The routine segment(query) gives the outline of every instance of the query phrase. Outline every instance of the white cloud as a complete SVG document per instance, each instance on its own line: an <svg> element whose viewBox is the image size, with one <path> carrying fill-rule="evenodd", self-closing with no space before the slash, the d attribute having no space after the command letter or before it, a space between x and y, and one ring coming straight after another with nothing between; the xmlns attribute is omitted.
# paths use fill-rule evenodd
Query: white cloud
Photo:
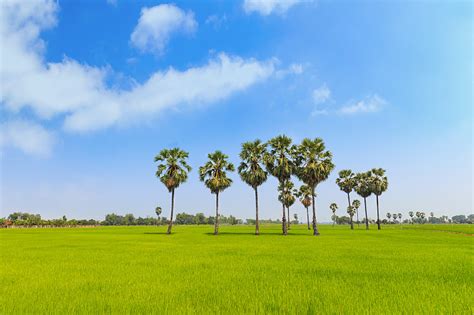
<svg viewBox="0 0 474 315"><path fill-rule="evenodd" d="M41 126L33 122L24 120L14 120L9 122L0 123L0 148L11 147L17 148L26 153L29 154L42 157L48 157L51 153L55 139L52 134Z"/></svg>
<svg viewBox="0 0 474 315"><path fill-rule="evenodd" d="M329 88L328 88L326 84L323 84L322 86L314 90L313 91L312 95L313 99L313 101L316 105L324 103L328 100L329 100L331 96L331 92Z"/></svg>
<svg viewBox="0 0 474 315"><path fill-rule="evenodd" d="M205 22L207 24L212 25L215 29L219 29L222 26L227 22L227 17L225 14L221 16L217 15L212 15L208 16Z"/></svg>
<svg viewBox="0 0 474 315"><path fill-rule="evenodd" d="M54 26L56 22L57 2L45 0L31 1L24 2L4 1L0 3L0 28L2 47L2 61L0 65L0 107L13 117L20 111L26 108L32 110L40 120L55 119L64 119L64 129L70 131L89 131L124 123L133 120L148 119L167 109L179 106L199 106L221 100L266 79L275 73L276 61L272 59L264 62L252 59L244 59L222 53L210 59L206 64L183 70L170 69L154 72L144 83L136 83L132 78L128 81L134 82L131 88L111 88L107 83L114 72L109 68L100 68L87 65L66 57L61 62L49 63L44 60L44 44L40 37L40 32L44 29ZM39 126L35 129L41 134L40 138L46 139Z"/></svg>
<svg viewBox="0 0 474 315"><path fill-rule="evenodd" d="M369 96L362 100L349 102L348 104L342 107L339 111L339 113L344 114L368 113L380 111L384 106L388 104L388 102L376 94Z"/></svg>
<svg viewBox="0 0 474 315"><path fill-rule="evenodd" d="M143 52L151 52L159 55L163 53L171 35L178 32L191 33L195 31L197 27L197 23L194 18L194 14L190 11L186 12L172 4L163 4L148 8L143 8L137 25L131 35L131 43Z"/></svg>
<svg viewBox="0 0 474 315"><path fill-rule="evenodd" d="M291 75L294 74L294 75L303 73L304 69L303 65L301 64L293 63L289 65L288 68L284 69L277 70L275 75L276 75L277 78L281 79L287 76L287 75ZM274 62L278 63L279 62L276 58L274 61Z"/></svg>
<svg viewBox="0 0 474 315"><path fill-rule="evenodd" d="M273 13L279 14L283 14L294 5L305 2L312 2L312 0L303 1L301 0L244 0L243 7L246 13L249 14L255 12L265 16L269 15Z"/></svg>

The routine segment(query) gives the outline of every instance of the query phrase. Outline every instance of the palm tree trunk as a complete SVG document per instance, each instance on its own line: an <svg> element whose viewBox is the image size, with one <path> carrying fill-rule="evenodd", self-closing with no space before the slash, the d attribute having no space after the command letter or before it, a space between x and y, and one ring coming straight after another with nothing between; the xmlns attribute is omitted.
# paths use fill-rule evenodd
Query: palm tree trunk
<svg viewBox="0 0 474 315"><path fill-rule="evenodd" d="M308 207L306 207L307 217L307 227L309 231L311 229L309 221L309 212Z"/></svg>
<svg viewBox="0 0 474 315"><path fill-rule="evenodd" d="M316 217L315 200L315 187L313 187L312 190L312 203L313 219L313 223L312 221L313 227L313 235L316 236L320 235L320 234L317 227Z"/></svg>
<svg viewBox="0 0 474 315"><path fill-rule="evenodd" d="M368 217L367 212L366 197L364 197L364 202L365 212L365 216L366 230L369 230Z"/></svg>
<svg viewBox="0 0 474 315"><path fill-rule="evenodd" d="M354 228L353 221L353 217L351 214L350 218L350 222L351 230L355 229Z"/></svg>
<svg viewBox="0 0 474 315"><path fill-rule="evenodd" d="M216 196L216 209L215 226L214 235L217 235L218 233L218 225L219 215L218 211L219 199L219 194L217 191Z"/></svg>
<svg viewBox="0 0 474 315"><path fill-rule="evenodd" d="M290 215L290 207L287 207L287 211L288 215L287 214L288 219L287 223L288 229L289 231L290 227L291 218Z"/></svg>
<svg viewBox="0 0 474 315"><path fill-rule="evenodd" d="M350 194L348 193L347 192L348 206L351 206Z"/></svg>
<svg viewBox="0 0 474 315"><path fill-rule="evenodd" d="M358 215L358 209L356 209L356 218L358 227L360 227L360 223Z"/></svg>
<svg viewBox="0 0 474 315"><path fill-rule="evenodd" d="M285 210L285 206L282 202L283 217L282 215L282 225L283 235L287 235L287 231L286 218Z"/></svg>
<svg viewBox="0 0 474 315"><path fill-rule="evenodd" d="M382 229L381 228L380 224L379 211L379 204L378 195L376 195L377 212L377 220L378 230Z"/></svg>
<svg viewBox="0 0 474 315"><path fill-rule="evenodd" d="M171 234L173 219L174 203L174 189L172 189L171 196L171 214L170 221L168 227L167 234Z"/></svg>
<svg viewBox="0 0 474 315"><path fill-rule="evenodd" d="M258 194L257 187L255 187L255 194L256 210L256 227L255 234L258 235L259 235L259 219L258 202Z"/></svg>

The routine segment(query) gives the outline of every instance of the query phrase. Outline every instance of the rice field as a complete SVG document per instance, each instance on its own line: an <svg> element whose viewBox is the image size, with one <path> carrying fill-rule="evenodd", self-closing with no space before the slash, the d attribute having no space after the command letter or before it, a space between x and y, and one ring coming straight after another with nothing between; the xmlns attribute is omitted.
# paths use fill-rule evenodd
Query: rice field
<svg viewBox="0 0 474 315"><path fill-rule="evenodd" d="M165 235L166 227L115 227L36 229L0 229L1 250L0 287L0 314L30 314L39 313L58 314L123 313L222 314L275 313L298 314L380 313L473 314L473 228L469 225L424 225L384 226L381 232L372 226L370 232L361 227L352 231L346 226L321 225L321 237L313 237L304 225L292 226L288 237L281 236L279 225L263 225L259 237L253 235L253 226L221 226L219 237L212 235L213 226L175 226L172 235Z"/></svg>

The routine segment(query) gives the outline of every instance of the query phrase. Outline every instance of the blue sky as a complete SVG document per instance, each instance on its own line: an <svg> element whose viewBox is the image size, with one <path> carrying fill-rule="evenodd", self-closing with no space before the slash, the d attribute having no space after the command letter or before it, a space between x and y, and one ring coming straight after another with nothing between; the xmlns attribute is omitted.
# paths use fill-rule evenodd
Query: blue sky
<svg viewBox="0 0 474 315"><path fill-rule="evenodd" d="M389 189L381 198L382 212L434 211L438 215L472 212L472 82L472 4L468 2L424 2L244 1L176 1L171 3L155 1L32 1L2 3L1 30L2 34L0 127L1 163L1 215L15 211L28 211L51 217L101 218L109 212L152 215L156 205L169 208L169 194L154 176L153 156L163 148L178 146L190 152L190 163L194 169L188 182L177 190L176 211L213 213L214 198L198 180L196 169L205 162L208 153L220 148L237 165L241 142L258 138L265 140L284 132L298 142L305 137L322 137L333 154L337 170L319 188L318 208L319 220L330 220L329 204L334 201L344 206L345 196L334 183L338 170L346 168L361 172L376 166L386 168L389 179ZM234 184L221 196L222 213L250 219L254 212L252 191L233 173ZM262 217L278 218L280 209L276 197L276 181L272 179L261 188ZM369 200L369 216L375 217L375 200ZM297 204L293 210L303 217L303 208Z"/></svg>

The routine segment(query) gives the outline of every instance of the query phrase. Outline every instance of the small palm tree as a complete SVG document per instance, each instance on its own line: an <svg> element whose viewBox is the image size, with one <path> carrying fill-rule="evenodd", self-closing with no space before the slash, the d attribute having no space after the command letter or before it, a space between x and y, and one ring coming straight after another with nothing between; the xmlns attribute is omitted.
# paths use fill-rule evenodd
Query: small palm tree
<svg viewBox="0 0 474 315"><path fill-rule="evenodd" d="M295 166L292 157L292 153L294 149L291 144L292 142L291 138L284 135L280 135L268 141L269 151L265 154L264 159L265 165L268 172L270 174L278 179L280 185L284 186L286 181L289 181L295 169ZM285 208L285 204L282 201L282 227L283 235L287 235L287 229Z"/></svg>
<svg viewBox="0 0 474 315"><path fill-rule="evenodd" d="M425 218L425 215L427 215L423 212L421 212L420 215L422 222L423 223L425 223L425 219L424 221Z"/></svg>
<svg viewBox="0 0 474 315"><path fill-rule="evenodd" d="M414 212L413 211L409 211L409 215L411 219L410 218L411 224L413 224L413 220Z"/></svg>
<svg viewBox="0 0 474 315"><path fill-rule="evenodd" d="M278 186L279 195L278 200L286 207L287 211L287 215L288 219L287 224L287 229L290 229L290 223L291 219L290 214L290 208L294 203L296 199L292 192L294 185L291 181L292 180L288 180Z"/></svg>
<svg viewBox="0 0 474 315"><path fill-rule="evenodd" d="M228 156L224 154L220 151L216 151L213 153L208 154L209 161L203 166L199 167L199 174L200 180L205 183L206 187L210 189L211 193L216 195L216 208L215 225L214 234L217 235L218 233L219 217L219 193L223 191L227 188L232 184L232 180L227 177L227 172L231 172L235 170L234 165L227 161Z"/></svg>
<svg viewBox="0 0 474 315"><path fill-rule="evenodd" d="M370 185L371 173L369 170L368 172L362 173L358 173L355 177L356 185L354 189L358 195L362 197L364 201L365 217L365 221L367 231L369 228L369 226L367 209L367 205L366 198L370 196L372 193Z"/></svg>
<svg viewBox="0 0 474 315"><path fill-rule="evenodd" d="M361 204L359 200L358 201L357 199L352 202L352 208L353 206L355 213L356 211L356 215L358 212L358 208L359 208Z"/></svg>
<svg viewBox="0 0 474 315"><path fill-rule="evenodd" d="M323 140L317 137L313 140L306 138L301 143L296 149L294 153L296 164L297 166L295 172L296 176L307 185L311 187L312 199L313 223L313 235L318 236L319 232L317 228L315 202L316 192L315 192L317 185L326 180L334 168L334 164L332 162L332 155L330 151L326 150Z"/></svg>
<svg viewBox="0 0 474 315"><path fill-rule="evenodd" d="M388 220L390 224L391 213L388 212L386 215L388 219Z"/></svg>
<svg viewBox="0 0 474 315"><path fill-rule="evenodd" d="M155 209L155 213L156 213L158 219L157 221L157 225L158 225L161 213L162 213L162 208L159 206L158 205Z"/></svg>
<svg viewBox="0 0 474 315"><path fill-rule="evenodd" d="M310 207L312 203L311 198L311 187L308 187L310 186L304 184L300 187L298 191L297 196L305 208L306 209L307 219L307 226L308 230L310 230L309 215L309 209L308 211L309 205Z"/></svg>
<svg viewBox="0 0 474 315"><path fill-rule="evenodd" d="M417 211L416 213L417 221L418 224L421 223L421 212Z"/></svg>
<svg viewBox="0 0 474 315"><path fill-rule="evenodd" d="M355 174L349 169L344 169L346 170L341 170L338 175L340 176L336 179L336 184L339 186L340 190L345 192L347 195L348 202L348 206L351 206L350 194L354 188L355 188L357 183L355 178Z"/></svg>
<svg viewBox="0 0 474 315"><path fill-rule="evenodd" d="M378 230L382 229L381 228L380 226L379 207L379 196L383 194L382 193L386 191L388 187L388 181L386 175L385 177L385 172L386 171L381 168L374 168L371 172L371 176L370 183L371 191L376 195L377 211L377 218Z"/></svg>
<svg viewBox="0 0 474 315"><path fill-rule="evenodd" d="M175 189L179 187L180 184L186 182L189 173L191 169L186 160L190 154L178 148L174 148L172 149L164 149L155 157L154 161L159 163L157 167L156 175L165 186L171 194L171 213L168 227L167 234L171 233L173 221L174 201Z"/></svg>
<svg viewBox="0 0 474 315"><path fill-rule="evenodd" d="M347 209L347 213L349 214L350 218L350 225L352 230L354 229L353 222L353 217L355 213L355 208L352 206L348 206Z"/></svg>
<svg viewBox="0 0 474 315"><path fill-rule="evenodd" d="M330 208L333 214L332 213L333 222L333 226L335 226L336 220L336 211L338 208L337 204L335 203L331 203Z"/></svg>
<svg viewBox="0 0 474 315"><path fill-rule="evenodd" d="M402 219L401 221L402 217L402 214L400 213L398 213L398 217L400 222L401 225L402 223Z"/></svg>
<svg viewBox="0 0 474 315"><path fill-rule="evenodd" d="M254 140L256 141L243 143L240 157L242 161L237 169L242 180L254 189L255 195L256 217L256 227L255 234L259 236L259 218L258 195L258 187L264 183L267 179L267 173L263 167L263 160L266 153L266 145L259 140Z"/></svg>

